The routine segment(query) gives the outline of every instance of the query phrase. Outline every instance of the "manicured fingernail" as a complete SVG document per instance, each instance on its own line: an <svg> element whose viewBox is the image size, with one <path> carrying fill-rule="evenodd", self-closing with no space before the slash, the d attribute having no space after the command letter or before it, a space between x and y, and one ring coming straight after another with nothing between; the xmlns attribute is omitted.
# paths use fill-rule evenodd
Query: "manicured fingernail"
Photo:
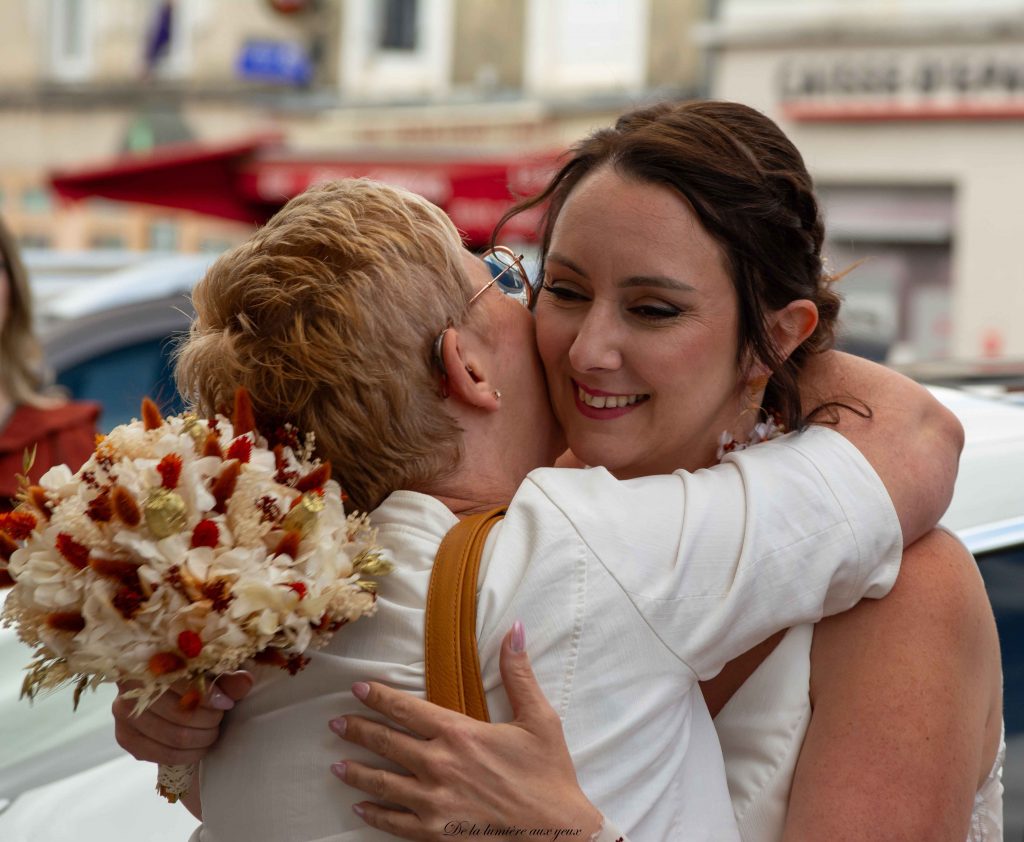
<svg viewBox="0 0 1024 842"><path fill-rule="evenodd" d="M363 682L358 682L352 686L352 692L359 700L365 700L370 692L370 688L368 684Z"/></svg>
<svg viewBox="0 0 1024 842"><path fill-rule="evenodd" d="M345 780L347 765L344 761L332 764L330 768L332 773L341 780Z"/></svg>
<svg viewBox="0 0 1024 842"><path fill-rule="evenodd" d="M215 709L225 711L230 710L235 706L235 702L226 694L215 687L209 692L208 702L209 706Z"/></svg>
<svg viewBox="0 0 1024 842"><path fill-rule="evenodd" d="M344 736L347 725L347 721L343 716L330 721L329 724L330 729L338 736L340 737Z"/></svg>
<svg viewBox="0 0 1024 842"><path fill-rule="evenodd" d="M517 654L525 651L525 632L523 624L517 620L512 624L512 634L510 644L511 651Z"/></svg>
<svg viewBox="0 0 1024 842"><path fill-rule="evenodd" d="M352 810L361 818L365 818L365 811L363 807L359 804L354 804Z"/></svg>

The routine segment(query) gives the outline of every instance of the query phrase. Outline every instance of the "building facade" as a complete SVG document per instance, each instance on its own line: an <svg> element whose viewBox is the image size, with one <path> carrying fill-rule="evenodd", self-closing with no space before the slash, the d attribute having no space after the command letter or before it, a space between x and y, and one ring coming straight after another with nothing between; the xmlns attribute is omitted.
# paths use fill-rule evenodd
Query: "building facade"
<svg viewBox="0 0 1024 842"><path fill-rule="evenodd" d="M838 269L863 260L842 282L846 330L889 349L890 358L909 360L948 356L964 358L1024 357L1024 266L1017 249L1024 227L1018 200L1024 189L1024 3L1013 0L922 0L843 2L836 0L725 0L715 21L702 27L701 41L712 53L712 95L749 104L774 117L801 150L814 177L825 208L831 262Z"/></svg>
<svg viewBox="0 0 1024 842"><path fill-rule="evenodd" d="M287 148L323 158L366 150L469 151L508 150L524 154L559 149L637 102L658 95L691 96L700 90L702 66L691 35L705 13L704 0L11 0L0 7L0 211L27 247L65 249L219 250L244 237L252 226L172 209L98 200L67 203L53 195L51 175L198 145L219 144L273 132Z"/></svg>

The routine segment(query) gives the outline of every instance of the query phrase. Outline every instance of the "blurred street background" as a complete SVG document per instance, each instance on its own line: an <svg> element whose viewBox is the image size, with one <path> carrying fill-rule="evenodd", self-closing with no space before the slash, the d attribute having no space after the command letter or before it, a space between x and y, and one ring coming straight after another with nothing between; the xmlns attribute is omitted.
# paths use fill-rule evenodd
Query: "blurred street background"
<svg viewBox="0 0 1024 842"><path fill-rule="evenodd" d="M180 408L169 377L170 338L189 324L188 291L217 254L244 239L290 197L323 180L365 175L418 191L448 212L472 246L484 247L494 224L514 200L538 188L569 144L630 108L660 99L721 98L745 102L774 118L805 155L826 212L828 266L835 272L862 261L843 281L842 346L933 380L989 390L1011 403L1024 405L1024 0L0 0L0 212L25 251L50 368L72 395L103 402L103 429L132 417L145 393L158 398L168 412ZM1009 757L1006 839L1021 840L1024 824L1024 527L984 570L997 610L1005 655ZM16 769L0 735L0 784L16 780L19 790L54 778L46 764ZM535 218L523 217L501 237L531 252ZM1016 521L1024 525L1024 492L1019 484L1001 493L1020 495ZM1024 420L1013 446L1024 459Z"/></svg>
<svg viewBox="0 0 1024 842"><path fill-rule="evenodd" d="M444 206L473 242L483 242L511 196L534 188L568 143L638 103L657 98L709 96L745 101L775 118L805 154L825 203L833 269L868 258L844 283L846 335L866 354L900 363L926 359L1024 357L1024 263L1019 256L1024 136L1024 3L1011 0L270 0L3 0L0 11L0 209L42 274L75 269L73 255L96 270L122 264L138 253L218 252L241 239L288 197L319 180L367 174L411 187ZM529 240L528 219L513 234Z"/></svg>

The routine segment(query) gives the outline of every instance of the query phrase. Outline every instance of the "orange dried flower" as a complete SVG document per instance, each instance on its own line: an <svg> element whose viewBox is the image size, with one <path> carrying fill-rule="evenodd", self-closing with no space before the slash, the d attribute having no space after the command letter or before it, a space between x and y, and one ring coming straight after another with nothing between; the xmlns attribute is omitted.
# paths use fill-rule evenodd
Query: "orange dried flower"
<svg viewBox="0 0 1024 842"><path fill-rule="evenodd" d="M212 485L211 492L216 502L215 511L219 513L225 513L228 500L234 492L242 465L237 461L229 461Z"/></svg>
<svg viewBox="0 0 1024 842"><path fill-rule="evenodd" d="M295 486L296 490L303 492L311 491L322 488L330 478L331 474L331 466L329 461L326 461L298 480Z"/></svg>
<svg viewBox="0 0 1024 842"><path fill-rule="evenodd" d="M202 695L197 688L191 687L179 698L178 705L179 709L185 712L191 712L197 709L202 700Z"/></svg>
<svg viewBox="0 0 1024 842"><path fill-rule="evenodd" d="M303 669L310 661L308 657L301 655L286 655L279 650L273 649L266 649L254 656L254 660L259 663L275 666L286 670L293 676Z"/></svg>
<svg viewBox="0 0 1024 842"><path fill-rule="evenodd" d="M275 459L275 466L276 470L275 477L275 481L284 485L290 485L298 476L297 472L291 471L284 457L284 445L279 443L274 446L273 451Z"/></svg>
<svg viewBox="0 0 1024 842"><path fill-rule="evenodd" d="M262 664L283 668L287 668L287 658L278 649L265 649L254 656L253 660Z"/></svg>
<svg viewBox="0 0 1024 842"><path fill-rule="evenodd" d="M138 565L129 561L93 557L89 559L88 566L100 575L117 580L129 585L138 585Z"/></svg>
<svg viewBox="0 0 1024 842"><path fill-rule="evenodd" d="M294 559L298 558L298 553L301 540L301 534L295 531L288 531L282 536L274 550L272 555L287 555Z"/></svg>
<svg viewBox="0 0 1024 842"><path fill-rule="evenodd" d="M211 456L215 456L220 459L224 458L223 452L219 444L219 436L214 432L210 432L207 436L203 447L202 456L206 457Z"/></svg>
<svg viewBox="0 0 1024 842"><path fill-rule="evenodd" d="M215 548L219 541L219 528L215 522L209 519L205 519L196 524L192 534L190 545L191 548L206 547Z"/></svg>
<svg viewBox="0 0 1024 842"><path fill-rule="evenodd" d="M104 490L89 502L86 512L87 516L95 522L107 523L113 518L113 511L111 506L109 490Z"/></svg>
<svg viewBox="0 0 1024 842"><path fill-rule="evenodd" d="M180 633L177 638L177 644L182 653L188 658L194 658L198 656L202 650L203 644L201 638L196 632L189 630L185 630Z"/></svg>
<svg viewBox="0 0 1024 842"><path fill-rule="evenodd" d="M79 612L54 612L46 615L46 623L50 628L61 631L76 633L84 629L85 625L85 619Z"/></svg>
<svg viewBox="0 0 1024 842"><path fill-rule="evenodd" d="M308 665L311 659L307 656L299 654L288 656L285 668L292 677Z"/></svg>
<svg viewBox="0 0 1024 842"><path fill-rule="evenodd" d="M52 512L52 507L45 490L39 486L31 486L28 490L28 502L34 507L48 520Z"/></svg>
<svg viewBox="0 0 1024 842"><path fill-rule="evenodd" d="M18 549L18 544L5 533L0 530L0 559L5 561L9 560L14 551Z"/></svg>
<svg viewBox="0 0 1024 842"><path fill-rule="evenodd" d="M278 443L273 446L272 450L275 462L275 469L280 470L287 468L287 464L284 458L284 445Z"/></svg>
<svg viewBox="0 0 1024 842"><path fill-rule="evenodd" d="M141 521L141 512L139 506L130 492L119 484L112 487L110 496L113 513L126 525L131 528L138 526Z"/></svg>
<svg viewBox="0 0 1024 842"><path fill-rule="evenodd" d="M235 393L234 411L232 419L232 423L235 435L238 436L255 430L255 419L250 395L245 388L239 387Z"/></svg>
<svg viewBox="0 0 1024 842"><path fill-rule="evenodd" d="M162 481L162 487L171 491L178 486L183 465L181 457L176 454L172 453L164 456L158 464L156 469L160 473Z"/></svg>
<svg viewBox="0 0 1024 842"><path fill-rule="evenodd" d="M88 565L89 559L89 552L88 548L77 542L68 533L59 533L56 539L55 545L60 554L73 566L79 569L83 569Z"/></svg>
<svg viewBox="0 0 1024 842"><path fill-rule="evenodd" d="M163 425L163 418L157 405L150 398L146 397L142 399L141 408L141 414L144 425L144 429L148 431L157 429Z"/></svg>
<svg viewBox="0 0 1024 842"><path fill-rule="evenodd" d="M13 512L0 514L0 530L15 541L27 539L37 525L37 520L32 514L22 511Z"/></svg>
<svg viewBox="0 0 1024 842"><path fill-rule="evenodd" d="M166 651L154 654L150 659L148 663L148 669L154 676L158 677L181 670L185 667L185 661L181 656L173 652Z"/></svg>
<svg viewBox="0 0 1024 842"><path fill-rule="evenodd" d="M145 596L137 586L132 584L126 584L119 589L112 599L112 603L122 616L128 619L132 619L138 612L146 600Z"/></svg>
<svg viewBox="0 0 1024 842"><path fill-rule="evenodd" d="M218 613L222 613L227 610L234 598L231 592L231 584L227 579L221 579L206 580L201 586L200 589L202 597L210 601L212 609Z"/></svg>
<svg viewBox="0 0 1024 842"><path fill-rule="evenodd" d="M251 440L245 435L234 440L229 447L226 459L236 459L240 462L247 463L250 461L253 445Z"/></svg>

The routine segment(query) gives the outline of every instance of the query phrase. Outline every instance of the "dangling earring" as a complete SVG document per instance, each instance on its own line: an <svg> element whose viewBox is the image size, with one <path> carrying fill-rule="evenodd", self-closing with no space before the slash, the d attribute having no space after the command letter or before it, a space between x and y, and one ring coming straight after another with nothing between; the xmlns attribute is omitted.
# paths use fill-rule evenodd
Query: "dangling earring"
<svg viewBox="0 0 1024 842"><path fill-rule="evenodd" d="M783 435L786 431L778 418L773 414L764 409L758 397L767 386L770 375L762 375L748 381L746 393L747 404L740 413L732 426L736 428L748 414L755 414L762 419L755 423L746 440L737 440L728 429L720 434L716 458L721 461L727 453L743 450L751 446Z"/></svg>
<svg viewBox="0 0 1024 842"><path fill-rule="evenodd" d="M496 400L500 400L502 396L500 391L496 389L491 392Z"/></svg>

